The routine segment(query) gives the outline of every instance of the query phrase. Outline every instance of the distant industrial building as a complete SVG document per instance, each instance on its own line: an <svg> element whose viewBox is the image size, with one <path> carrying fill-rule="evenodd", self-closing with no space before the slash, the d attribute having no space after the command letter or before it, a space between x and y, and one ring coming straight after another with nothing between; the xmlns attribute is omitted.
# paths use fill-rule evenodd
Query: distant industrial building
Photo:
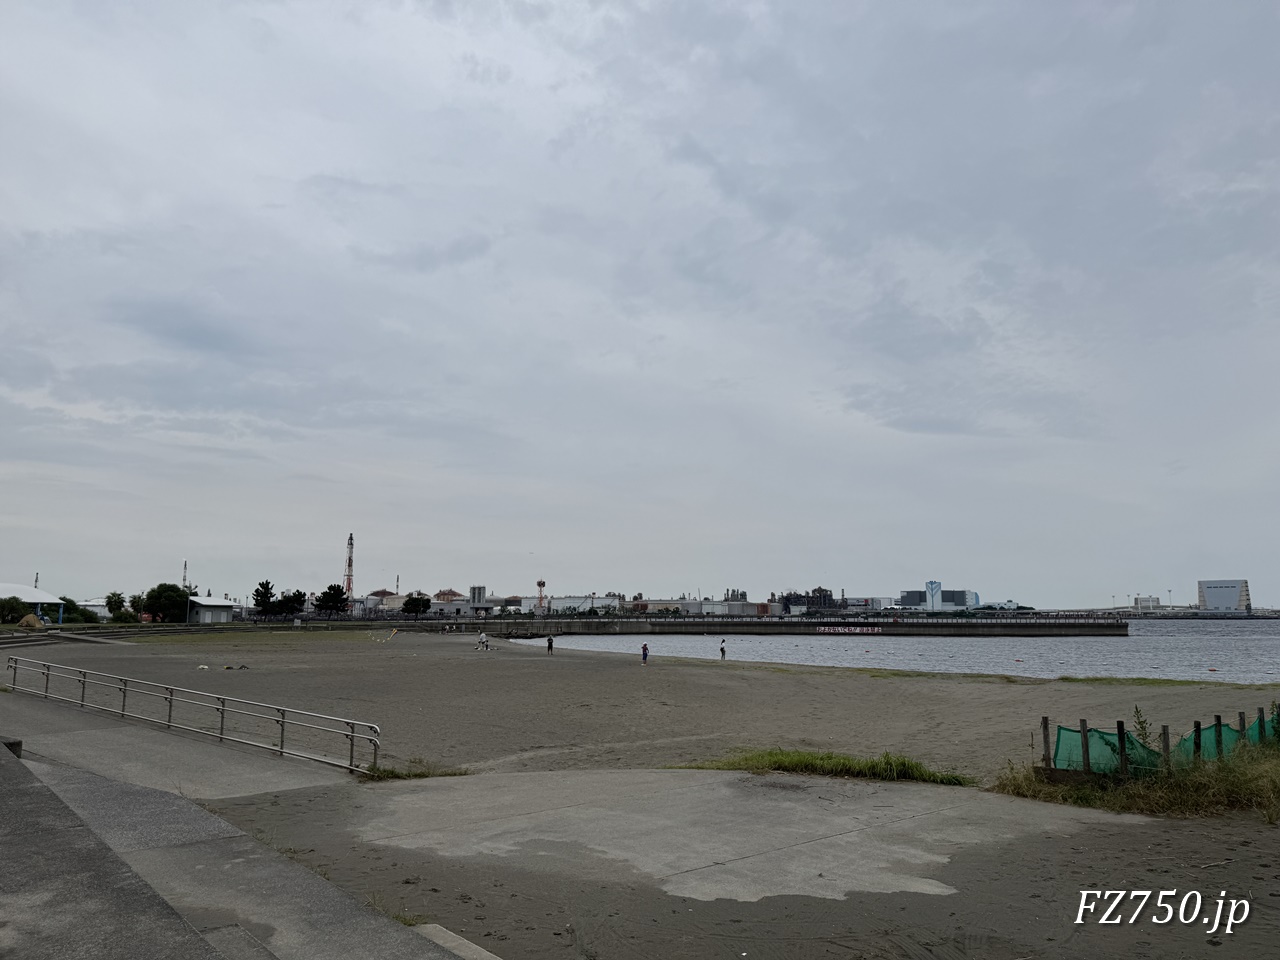
<svg viewBox="0 0 1280 960"><path fill-rule="evenodd" d="M1134 595L1132 603L1133 609L1137 612L1150 612L1162 607L1161 598L1157 595L1146 596Z"/></svg>
<svg viewBox="0 0 1280 960"><path fill-rule="evenodd" d="M973 590L943 590L940 581L927 581L923 591L902 591L898 603L900 607L932 612L972 609L980 605L979 595Z"/></svg>
<svg viewBox="0 0 1280 960"><path fill-rule="evenodd" d="M1248 582L1245 578L1234 580L1198 580L1198 607L1202 612L1251 613L1252 608Z"/></svg>
<svg viewBox="0 0 1280 960"><path fill-rule="evenodd" d="M232 621L234 602L228 599L220 599L209 597L190 596L189 605L188 622L197 624L228 623Z"/></svg>

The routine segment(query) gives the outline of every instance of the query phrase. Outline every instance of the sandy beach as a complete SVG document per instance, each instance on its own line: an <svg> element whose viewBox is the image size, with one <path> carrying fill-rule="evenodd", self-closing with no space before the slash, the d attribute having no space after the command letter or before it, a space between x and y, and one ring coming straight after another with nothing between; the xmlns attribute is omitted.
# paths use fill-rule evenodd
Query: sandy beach
<svg viewBox="0 0 1280 960"><path fill-rule="evenodd" d="M468 767L473 773L658 768L717 758L739 749L772 746L821 749L864 755L890 750L988 781L1006 762L1035 760L1040 716L1069 724L1130 719L1136 703L1152 723L1185 730L1193 721L1269 705L1280 689L1206 684L1088 683L894 674L829 668L670 660L632 656L536 648L496 642L490 652L476 651L474 637L401 633L385 644L357 635L287 634L114 647L64 646L26 654L67 664L378 722L389 762L413 758ZM429 849L391 850L341 827L354 806L385 802L425 781L309 788L215 802L210 808L383 909L426 917L476 940L505 959L528 958L872 957L1014 960L1030 957L1187 957L1205 955L1211 941L1197 927L1073 927L1079 889L1166 886L1254 898L1254 916L1227 941L1222 956L1262 956L1280 933L1280 835L1259 816L1241 815L1206 820L1123 822L978 848L949 858L936 877L963 892L952 896L852 893L842 899L789 896L690 903L623 869L608 883L571 868L531 870L500 857L449 857Z"/></svg>
<svg viewBox="0 0 1280 960"><path fill-rule="evenodd" d="M1280 696L1280 685L1090 683L944 675L903 675L886 671L652 658L646 667L635 656L559 649L550 657L543 648L491 640L491 651L476 651L474 635L398 633L389 643L374 642L366 632L316 632L217 638L204 635L187 642L110 646L65 645L26 655L82 667L379 723L386 760L396 762L412 757L484 771L659 767L708 761L740 749L780 746L867 755L888 750L982 779L993 777L1009 761L1034 761L1040 756L1039 717L1074 727L1084 717L1099 725L1131 720L1136 705L1156 727L1167 722L1175 735L1220 713L1230 720L1241 710L1250 715Z"/></svg>

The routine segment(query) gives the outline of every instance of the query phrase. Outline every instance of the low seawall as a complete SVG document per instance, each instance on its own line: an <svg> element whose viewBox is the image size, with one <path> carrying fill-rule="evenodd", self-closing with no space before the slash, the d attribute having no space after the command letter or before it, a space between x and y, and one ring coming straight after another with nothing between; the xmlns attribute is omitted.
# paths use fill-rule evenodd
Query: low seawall
<svg viewBox="0 0 1280 960"><path fill-rule="evenodd" d="M491 622L476 627L498 636L529 638L550 635L592 634L597 635L813 635L833 637L859 635L961 637L970 636L1062 637L1067 636L1128 636L1128 621L1114 618L920 618L849 620L781 619L734 620L666 618L548 618L532 623L525 621L507 623Z"/></svg>

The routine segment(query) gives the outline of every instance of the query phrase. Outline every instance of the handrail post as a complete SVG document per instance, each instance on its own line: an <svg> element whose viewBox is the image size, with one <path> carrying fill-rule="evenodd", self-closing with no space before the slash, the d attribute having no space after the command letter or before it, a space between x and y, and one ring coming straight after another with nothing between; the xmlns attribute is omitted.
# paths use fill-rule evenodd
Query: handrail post
<svg viewBox="0 0 1280 960"><path fill-rule="evenodd" d="M173 699L173 687L165 687L167 704L167 711L166 728L172 728Z"/></svg>
<svg viewBox="0 0 1280 960"><path fill-rule="evenodd" d="M82 708L85 705L87 680L86 670L79 670L80 677L81 691L79 704Z"/></svg>
<svg viewBox="0 0 1280 960"><path fill-rule="evenodd" d="M285 718L286 710L283 708L277 708L281 718L277 721L280 727L279 744L279 755L284 756L285 730Z"/></svg>
<svg viewBox="0 0 1280 960"><path fill-rule="evenodd" d="M347 721L347 725L349 731L347 735L349 742L349 768L354 769L355 763L355 747L354 743L355 739L355 724L351 721Z"/></svg>
<svg viewBox="0 0 1280 960"><path fill-rule="evenodd" d="M121 718L125 716L125 711L127 698L128 682L128 678L121 678L121 683L122 699L120 711Z"/></svg>
<svg viewBox="0 0 1280 960"><path fill-rule="evenodd" d="M1127 747L1127 737L1124 720L1117 720L1118 746L1119 772L1121 777L1127 777L1129 774L1129 769Z"/></svg>
<svg viewBox="0 0 1280 960"><path fill-rule="evenodd" d="M1080 731L1082 762L1082 768L1085 773L1090 773L1091 769L1088 736L1088 724L1087 719L1080 719Z"/></svg>
<svg viewBox="0 0 1280 960"><path fill-rule="evenodd" d="M44 666L44 696L47 700L50 680L50 665L46 663Z"/></svg>
<svg viewBox="0 0 1280 960"><path fill-rule="evenodd" d="M224 697L217 697L219 704L218 710L219 716L219 729L218 738L220 742L224 739L226 698Z"/></svg>

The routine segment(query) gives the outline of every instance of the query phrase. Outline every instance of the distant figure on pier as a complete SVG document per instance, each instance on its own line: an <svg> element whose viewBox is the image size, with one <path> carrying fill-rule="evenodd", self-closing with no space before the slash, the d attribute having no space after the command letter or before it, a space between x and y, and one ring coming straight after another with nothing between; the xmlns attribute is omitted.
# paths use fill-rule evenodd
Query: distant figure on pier
<svg viewBox="0 0 1280 960"><path fill-rule="evenodd" d="M547 655L553 655L554 637L549 635L547 638Z"/></svg>
<svg viewBox="0 0 1280 960"><path fill-rule="evenodd" d="M725 641L721 638L719 651L720 653L720 658L723 662L726 658L726 654Z"/></svg>
<svg viewBox="0 0 1280 960"><path fill-rule="evenodd" d="M642 648L641 652L642 656L642 665L647 666L647 662L649 654L647 642L642 644Z"/></svg>

